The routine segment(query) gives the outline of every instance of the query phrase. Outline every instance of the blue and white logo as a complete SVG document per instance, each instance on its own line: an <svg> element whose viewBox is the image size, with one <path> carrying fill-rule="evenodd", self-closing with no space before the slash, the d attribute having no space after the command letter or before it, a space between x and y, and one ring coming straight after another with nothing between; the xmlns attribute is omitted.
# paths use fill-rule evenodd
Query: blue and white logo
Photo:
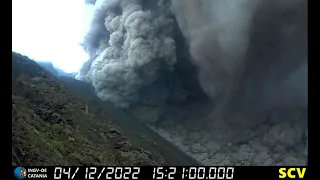
<svg viewBox="0 0 320 180"><path fill-rule="evenodd" d="M26 178L26 174L27 172L25 168L23 167L17 167L14 171L14 176L18 179L22 179Z"/></svg>

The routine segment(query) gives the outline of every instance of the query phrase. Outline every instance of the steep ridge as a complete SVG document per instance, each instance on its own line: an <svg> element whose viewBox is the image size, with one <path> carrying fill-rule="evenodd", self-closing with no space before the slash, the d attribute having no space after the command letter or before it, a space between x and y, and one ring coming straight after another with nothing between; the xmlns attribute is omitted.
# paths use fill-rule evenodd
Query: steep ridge
<svg viewBox="0 0 320 180"><path fill-rule="evenodd" d="M136 116L129 111L125 111L121 109L115 107L111 104L107 102L101 102L95 94L93 87L90 84L79 81L73 78L59 77L67 86L71 88L78 93L83 97L91 98L88 106L95 108L97 107L100 108L96 110L95 109L96 113L103 112L114 118L114 123L118 124L123 130L123 134L129 137L138 137L131 140L141 147L149 151L158 151L167 159L170 164L179 165L200 165L200 163L182 151L170 142L152 130L144 124L139 121ZM147 142L151 141L153 145L158 145L155 147L153 147Z"/></svg>
<svg viewBox="0 0 320 180"><path fill-rule="evenodd" d="M160 137L147 128L133 120L134 118L105 103L100 102L94 95L89 93L90 88L84 88L79 86L86 86L72 79L59 79L26 57L16 53L12 53L12 164L15 165L195 165L197 162L177 149L167 141Z"/></svg>

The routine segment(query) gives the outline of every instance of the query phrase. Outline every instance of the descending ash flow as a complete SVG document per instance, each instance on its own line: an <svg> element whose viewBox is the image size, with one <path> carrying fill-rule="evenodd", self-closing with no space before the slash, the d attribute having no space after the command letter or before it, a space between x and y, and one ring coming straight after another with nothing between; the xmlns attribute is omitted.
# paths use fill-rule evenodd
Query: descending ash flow
<svg viewBox="0 0 320 180"><path fill-rule="evenodd" d="M143 2L139 0L106 0L104 1L97 1L95 5L96 7L95 14L90 31L85 39L84 46L91 58L83 67L77 78L92 83L100 99L111 102L120 107L127 107L130 102L135 102L139 97L137 91L155 81L160 71L171 71L176 61L175 47L175 43L172 37L173 20L168 10L168 4L164 1L158 1L155 12L148 10L143 6Z"/></svg>
<svg viewBox="0 0 320 180"><path fill-rule="evenodd" d="M166 89L158 86L152 84L165 73L190 74L178 80L195 83L191 79L196 73L181 69L181 64L186 64L187 59L197 66L198 80L203 90L210 98L209 102L189 102L175 106L171 104L166 107L164 121L173 123L163 128L172 127L171 135L159 127L158 132L168 139L172 136L171 140L183 149L197 154L198 160L202 161L206 160L208 165L229 165L234 163L260 165L304 165L307 155L308 141L307 124L308 92L307 15L307 1L303 0L158 0L98 0L95 4L95 13L90 30L86 37L83 45L90 56L90 60L84 64L77 78L92 83L100 99L111 102L120 107L127 107L131 103L142 100L139 93L145 96L150 89ZM181 32L173 34L173 28L178 26ZM187 51L180 41L186 40L188 47ZM182 127L174 129L178 121ZM200 144L202 140L206 147L206 151ZM151 92L157 96L164 94ZM182 31L184 38L179 38ZM156 120L156 125L162 124ZM185 56L180 55L185 51Z"/></svg>
<svg viewBox="0 0 320 180"><path fill-rule="evenodd" d="M307 2L303 0L273 0L269 1L255 0L201 0L197 1L189 0L172 0L172 10L183 34L188 39L193 60L200 70L199 80L207 94L211 96L217 103L214 116L221 117L227 106L234 109L242 109L252 117L276 108L307 108L307 75L308 71L307 64Z"/></svg>
<svg viewBox="0 0 320 180"><path fill-rule="evenodd" d="M308 61L307 52L307 6L305 0L273 0L267 1L253 0L171 0L171 7L166 1L112 0L96 1L96 8L90 31L85 39L84 46L91 58L84 65L77 78L89 82L94 86L99 97L103 100L109 101L121 107L125 107L139 99L138 91L151 84L163 70L169 71L174 69L176 61L175 43L172 30L175 18L188 43L193 62L199 69L199 80L204 90L216 103L214 115L220 117L226 109L240 109L253 117L276 108L307 108L307 65ZM146 2L157 5L146 8Z"/></svg>

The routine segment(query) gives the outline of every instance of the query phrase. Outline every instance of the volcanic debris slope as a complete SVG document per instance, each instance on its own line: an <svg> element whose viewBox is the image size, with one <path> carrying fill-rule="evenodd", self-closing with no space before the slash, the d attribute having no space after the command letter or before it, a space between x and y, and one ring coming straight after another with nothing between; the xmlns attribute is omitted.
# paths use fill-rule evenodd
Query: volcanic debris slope
<svg viewBox="0 0 320 180"><path fill-rule="evenodd" d="M151 152L143 149L133 142L138 142L133 139L139 136L125 137L118 124L114 123L112 118L99 107L94 104L90 98L83 97L66 86L55 76L24 56L13 52L12 55L12 165L22 165L26 166L39 165L168 165L168 161L157 152Z"/></svg>

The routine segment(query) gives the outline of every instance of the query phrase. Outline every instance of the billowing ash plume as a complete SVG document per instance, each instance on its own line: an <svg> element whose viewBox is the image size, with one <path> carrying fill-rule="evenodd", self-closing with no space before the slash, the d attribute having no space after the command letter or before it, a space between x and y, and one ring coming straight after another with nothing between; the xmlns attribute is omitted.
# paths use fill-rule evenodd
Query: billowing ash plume
<svg viewBox="0 0 320 180"><path fill-rule="evenodd" d="M172 0L172 10L182 32L189 42L191 54L200 71L199 79L205 91L217 103L216 114L220 114L225 107L240 108L252 116L277 108L295 108L300 107L307 108L307 29L307 0L272 0L268 1L254 0Z"/></svg>
<svg viewBox="0 0 320 180"><path fill-rule="evenodd" d="M188 43L193 62L199 68L199 81L205 91L217 105L215 114L220 114L226 109L240 109L253 117L276 108L307 108L307 74L308 70L307 43L307 0L272 0L268 1L258 0L171 0L170 6L166 0L155 1L139 0L102 0L95 3L96 10L90 30L85 39L84 46L91 59L85 63L77 78L91 83L95 88L99 97L103 100L109 101L121 107L127 107L128 103L137 101L140 97L138 91L153 83L158 77L160 72L172 70L176 61L175 46L172 30L175 18Z"/></svg>
<svg viewBox="0 0 320 180"><path fill-rule="evenodd" d="M150 84L155 81L160 71L168 71L173 70L173 66L176 62L175 45L172 35L173 20L170 14L167 2L160 0L157 4L157 8L147 7L145 1L135 0L105 0L95 2L96 8L90 31L85 38L83 45L90 56L90 59L82 68L77 78L91 83L94 87L99 97L103 100L111 102L120 107L127 107L130 102L134 102L139 98L138 91L145 86ZM156 11L150 11L152 8Z"/></svg>

